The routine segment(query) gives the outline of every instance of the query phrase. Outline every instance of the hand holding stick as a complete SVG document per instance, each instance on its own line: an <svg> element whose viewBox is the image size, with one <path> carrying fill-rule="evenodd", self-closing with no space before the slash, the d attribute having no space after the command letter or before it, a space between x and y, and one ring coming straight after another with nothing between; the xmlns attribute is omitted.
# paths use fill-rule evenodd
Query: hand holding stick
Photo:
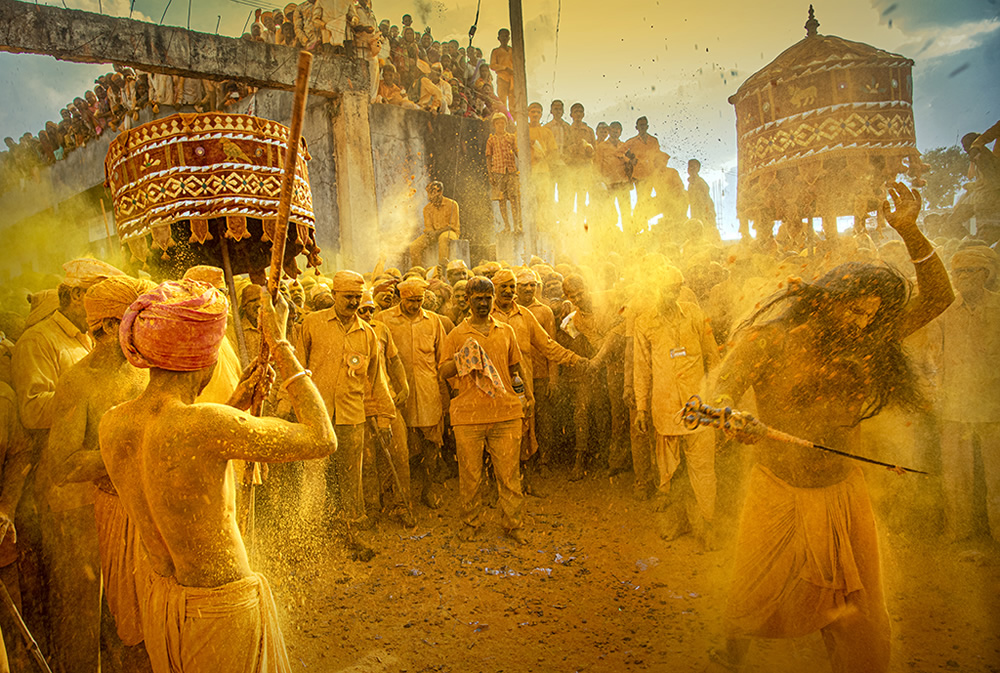
<svg viewBox="0 0 1000 673"><path fill-rule="evenodd" d="M692 396L680 412L684 426L690 430L705 426L721 429L726 435L744 443L752 444L765 438L807 448L811 448L838 455L854 460L882 466L901 475L907 472L919 474L929 474L926 472L881 461L820 445L770 427L758 420L749 413L737 411L729 407L717 408L706 406L698 396Z"/></svg>

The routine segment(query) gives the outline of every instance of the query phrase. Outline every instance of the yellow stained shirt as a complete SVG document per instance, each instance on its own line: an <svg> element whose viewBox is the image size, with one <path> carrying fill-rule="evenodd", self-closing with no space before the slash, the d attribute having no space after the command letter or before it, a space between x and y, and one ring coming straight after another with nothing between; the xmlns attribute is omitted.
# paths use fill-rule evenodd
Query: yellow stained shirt
<svg viewBox="0 0 1000 673"><path fill-rule="evenodd" d="M665 315L655 308L640 315L635 319L633 355L634 387L637 411L651 411L654 426L658 435L680 435L689 433L680 421L678 412L692 395L701 394L703 380L709 370L720 362L718 348L708 320L697 305L679 301L676 309Z"/></svg>
<svg viewBox="0 0 1000 673"><path fill-rule="evenodd" d="M530 311L515 303L510 313L504 313L495 303L492 315L496 320L509 324L514 330L522 357L521 361L522 377L528 390L533 394L533 381L534 375L533 356L537 353L543 360L557 364L575 364L586 360L571 351L561 346L553 340Z"/></svg>
<svg viewBox="0 0 1000 673"><path fill-rule="evenodd" d="M649 178L655 173L655 159L660 150L658 139L648 133L645 139L637 135L631 138L625 142L625 149L632 152L636 158L636 162L632 172L633 179L638 180Z"/></svg>
<svg viewBox="0 0 1000 673"><path fill-rule="evenodd" d="M378 374L379 343L374 330L355 315L345 324L338 319L334 308L313 312L305 317L302 324L301 341L297 350L305 367L312 371L312 377L320 392L334 425L357 425L365 422L365 390L370 390L373 397L389 397L388 387Z"/></svg>
<svg viewBox="0 0 1000 673"><path fill-rule="evenodd" d="M88 354L93 347L93 342L90 336L82 332L67 318L59 310L46 319L25 331L15 346L12 361L12 384L17 395L20 418L24 428L35 430L48 429L52 423L52 401L59 376Z"/></svg>
<svg viewBox="0 0 1000 673"><path fill-rule="evenodd" d="M431 234L437 234L447 230L453 231L456 235L460 235L460 228L459 207L456 201L443 196L440 207L429 202L423 209L424 223L424 233Z"/></svg>
<svg viewBox="0 0 1000 673"><path fill-rule="evenodd" d="M238 384L242 374L242 368L236 351L229 339L225 337L221 342L217 363L210 381L196 398L194 403L208 403L227 404Z"/></svg>
<svg viewBox="0 0 1000 673"><path fill-rule="evenodd" d="M556 334L555 318L551 308L539 301L536 295L530 305L523 307L530 311L548 335L554 339ZM551 374L551 368L552 366L546 358L533 350L531 356L532 373L534 378L549 378Z"/></svg>
<svg viewBox="0 0 1000 673"><path fill-rule="evenodd" d="M404 314L398 305L378 314L377 318L382 321L391 332L405 370L410 393L403 411L407 427L431 427L437 425L443 414L443 408L438 377L438 364L441 358L446 332L440 316L423 309L413 320Z"/></svg>
<svg viewBox="0 0 1000 673"><path fill-rule="evenodd" d="M375 331L378 342L378 361L379 377L385 384L386 390L390 390L388 371L388 362L399 354L392 337L386 325L379 321L372 321L371 326ZM387 399L373 395L372 387L368 386L365 393L365 411L366 417L378 416L392 420L395 416L395 408L391 398Z"/></svg>
<svg viewBox="0 0 1000 673"><path fill-rule="evenodd" d="M440 362L440 366L452 359L470 337L478 342L496 369L504 385L504 390L491 398L477 386L471 375L455 377L449 381L458 393L450 401L450 416L452 425L492 424L522 418L523 412L519 398L514 393L509 367L522 361L513 327L491 317L489 333L484 334L471 326L468 319L459 324L445 338Z"/></svg>
<svg viewBox="0 0 1000 673"><path fill-rule="evenodd" d="M940 417L944 420L971 423L1000 422L1000 370L996 367L1000 357L1000 294L986 290L982 298L975 307L970 307L958 293L952 305L947 308L938 319L941 328L940 383Z"/></svg>
<svg viewBox="0 0 1000 673"><path fill-rule="evenodd" d="M551 129L541 125L533 126L529 125L529 137L532 150L531 157L532 170L535 171L548 173L550 171L549 160L556 157L558 153L558 146L554 135Z"/></svg>

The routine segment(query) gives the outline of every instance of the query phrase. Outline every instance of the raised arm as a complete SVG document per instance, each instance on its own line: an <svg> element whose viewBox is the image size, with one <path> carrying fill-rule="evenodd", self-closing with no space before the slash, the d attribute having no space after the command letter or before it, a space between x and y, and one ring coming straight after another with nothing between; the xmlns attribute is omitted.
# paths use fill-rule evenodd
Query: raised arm
<svg viewBox="0 0 1000 673"><path fill-rule="evenodd" d="M221 405L198 405L198 428L207 443L216 442L225 458L262 462L286 462L324 457L336 451L337 442L329 416L321 396L310 376L296 358L292 346L285 338L287 304L279 293L277 312L272 305L269 293L261 290L261 324L263 336L270 350L277 373L276 383L282 387L290 400L298 422L291 422L271 417L258 418L242 411Z"/></svg>
<svg viewBox="0 0 1000 673"><path fill-rule="evenodd" d="M922 206L919 193L896 181L887 187L892 200L892 206L887 199L882 205L882 211L887 221L901 236L916 270L917 290L905 310L901 327L900 338L905 337L921 328L943 312L954 301L954 295L946 268L934 248L917 226L916 220Z"/></svg>

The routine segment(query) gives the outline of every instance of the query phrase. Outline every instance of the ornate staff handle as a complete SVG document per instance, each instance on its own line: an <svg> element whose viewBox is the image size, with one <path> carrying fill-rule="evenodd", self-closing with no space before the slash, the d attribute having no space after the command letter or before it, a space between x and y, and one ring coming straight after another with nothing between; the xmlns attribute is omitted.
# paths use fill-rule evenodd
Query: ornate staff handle
<svg viewBox="0 0 1000 673"><path fill-rule="evenodd" d="M820 445L768 426L757 419L751 414L734 410L730 407L718 408L705 405L699 396L695 395L688 400L680 412L684 427L693 431L701 427L711 427L722 430L728 435L743 443L753 444L764 438L835 454L854 460L881 466L902 475L907 472L919 474L929 474L922 471L885 462Z"/></svg>

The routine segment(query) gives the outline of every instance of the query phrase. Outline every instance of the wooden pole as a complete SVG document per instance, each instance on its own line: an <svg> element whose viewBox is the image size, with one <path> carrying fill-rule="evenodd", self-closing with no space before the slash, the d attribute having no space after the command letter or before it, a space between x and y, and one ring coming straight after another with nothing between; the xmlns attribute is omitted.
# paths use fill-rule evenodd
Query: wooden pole
<svg viewBox="0 0 1000 673"><path fill-rule="evenodd" d="M13 619L12 620L23 638L29 652L39 669L43 673L52 673L52 672L40 650L36 640L34 639L12 599L9 594L3 582L0 582L0 602L2 602Z"/></svg>
<svg viewBox="0 0 1000 673"><path fill-rule="evenodd" d="M225 231L220 231L220 246L225 280L230 297L230 301L233 312L234 329L236 337L241 368L245 370L250 362L240 313L239 300L236 291L231 262L229 247Z"/></svg>
<svg viewBox="0 0 1000 673"><path fill-rule="evenodd" d="M528 127L526 77L522 5L521 0L509 0L509 8L514 74L513 88L515 101L512 112L516 127L520 196L519 203L525 243L529 251L535 249L536 228L531 207L531 145Z"/></svg>

